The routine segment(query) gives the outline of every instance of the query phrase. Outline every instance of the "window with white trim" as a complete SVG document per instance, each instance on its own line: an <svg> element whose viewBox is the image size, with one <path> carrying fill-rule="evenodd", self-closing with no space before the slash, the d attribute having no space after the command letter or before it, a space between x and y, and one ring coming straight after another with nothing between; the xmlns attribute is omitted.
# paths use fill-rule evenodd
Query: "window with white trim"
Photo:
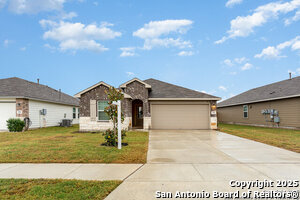
<svg viewBox="0 0 300 200"><path fill-rule="evenodd" d="M108 101L98 101L97 105L98 111L97 109L98 115L98 120L101 121L108 121L109 119L109 117L105 111L104 112L105 108L109 106Z"/></svg>
<svg viewBox="0 0 300 200"><path fill-rule="evenodd" d="M243 108L243 116L244 118L248 118L248 105L244 105Z"/></svg>

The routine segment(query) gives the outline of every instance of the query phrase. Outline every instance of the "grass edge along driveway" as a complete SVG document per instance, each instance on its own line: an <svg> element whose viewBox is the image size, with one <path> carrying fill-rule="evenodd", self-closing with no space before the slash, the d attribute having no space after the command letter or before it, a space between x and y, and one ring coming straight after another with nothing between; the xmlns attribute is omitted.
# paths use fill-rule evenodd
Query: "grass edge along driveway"
<svg viewBox="0 0 300 200"><path fill-rule="evenodd" d="M248 139L278 147L282 148L299 153L300 153L300 130L273 128L260 127L241 125L225 124L220 123L218 126L221 132L227 133L230 134Z"/></svg>
<svg viewBox="0 0 300 200"><path fill-rule="evenodd" d="M12 199L16 200L23 199L37 199L49 200L56 199L70 199L74 200L89 199L103 199L113 191L122 181L91 181L73 180L51 179L0 179L0 199Z"/></svg>
<svg viewBox="0 0 300 200"><path fill-rule="evenodd" d="M115 147L100 146L105 141L101 133L78 133L78 125L71 127L50 127L32 130L25 132L14 133L6 132L0 132L0 163L146 163L148 146L148 132L128 131L127 136L123 142L128 144L127 146L123 146L121 150L119 150Z"/></svg>

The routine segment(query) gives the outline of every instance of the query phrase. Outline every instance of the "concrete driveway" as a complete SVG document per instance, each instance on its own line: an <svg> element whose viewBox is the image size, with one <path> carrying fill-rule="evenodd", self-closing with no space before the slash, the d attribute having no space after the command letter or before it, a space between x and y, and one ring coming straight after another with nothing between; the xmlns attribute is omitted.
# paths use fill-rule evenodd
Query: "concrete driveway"
<svg viewBox="0 0 300 200"><path fill-rule="evenodd" d="M173 198L176 191L207 192L218 191L227 192L239 190L244 191L239 188L229 186L229 180L245 181L266 180L276 181L277 179L288 180L299 180L300 174L300 154L260 143L216 131L185 130L175 131L168 130L159 131L150 131L150 137L147 163L130 176L114 191L106 199L155 199L156 191L169 192L173 192ZM288 190L299 189L299 187L295 188L278 188ZM277 188L264 188L271 191ZM252 188L253 191L261 189L258 188Z"/></svg>

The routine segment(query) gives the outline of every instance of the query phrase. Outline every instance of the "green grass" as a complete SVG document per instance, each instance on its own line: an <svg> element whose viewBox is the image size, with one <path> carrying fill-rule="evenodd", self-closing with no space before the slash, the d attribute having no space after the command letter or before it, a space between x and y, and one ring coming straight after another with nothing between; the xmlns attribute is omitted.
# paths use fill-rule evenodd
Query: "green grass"
<svg viewBox="0 0 300 200"><path fill-rule="evenodd" d="M147 154L148 144L148 132L127 131L127 136L123 142L128 143L128 146L123 146L121 150L119 150L115 147L100 146L104 141L103 137L101 133L78 133L78 125L71 127L52 127L32 130L25 132L14 133L4 132L0 133L0 162L5 163L18 162L25 163L106 163L145 163Z"/></svg>
<svg viewBox="0 0 300 200"><path fill-rule="evenodd" d="M95 199L99 200L103 199L119 185L122 181L90 181L68 180L54 179L56 180L36 179L0 179L0 199L15 200L45 200L62 199L70 200Z"/></svg>
<svg viewBox="0 0 300 200"><path fill-rule="evenodd" d="M267 144L282 148L296 152L300 153L300 130L282 129L276 128L272 128L258 127L241 125L223 124L218 124L220 131L234 135L249 139Z"/></svg>

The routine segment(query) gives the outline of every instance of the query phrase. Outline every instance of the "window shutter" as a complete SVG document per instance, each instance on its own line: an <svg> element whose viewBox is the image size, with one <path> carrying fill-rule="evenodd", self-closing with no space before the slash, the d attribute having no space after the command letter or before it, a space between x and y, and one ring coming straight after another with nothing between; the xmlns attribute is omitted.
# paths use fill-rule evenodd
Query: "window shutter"
<svg viewBox="0 0 300 200"><path fill-rule="evenodd" d="M96 104L96 100L90 100L90 116L92 121L96 121L96 110L97 112L96 108L97 110Z"/></svg>

